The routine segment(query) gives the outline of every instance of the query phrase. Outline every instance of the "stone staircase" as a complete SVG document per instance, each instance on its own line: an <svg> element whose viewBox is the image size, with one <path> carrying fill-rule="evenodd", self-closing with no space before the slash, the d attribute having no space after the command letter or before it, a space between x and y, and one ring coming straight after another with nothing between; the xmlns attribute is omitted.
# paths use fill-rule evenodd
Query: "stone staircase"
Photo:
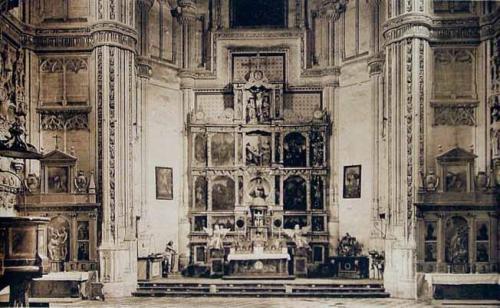
<svg viewBox="0 0 500 308"><path fill-rule="evenodd" d="M148 282L139 282L137 290L133 295L139 297L170 297L187 296L185 297L200 296L237 297L316 297L361 298L383 298L391 296L384 289L382 284L377 281L373 283L369 282L344 284L341 282L319 284L312 282L291 283L287 280L270 282L234 281L194 282L180 282L174 281L170 282L168 281Z"/></svg>

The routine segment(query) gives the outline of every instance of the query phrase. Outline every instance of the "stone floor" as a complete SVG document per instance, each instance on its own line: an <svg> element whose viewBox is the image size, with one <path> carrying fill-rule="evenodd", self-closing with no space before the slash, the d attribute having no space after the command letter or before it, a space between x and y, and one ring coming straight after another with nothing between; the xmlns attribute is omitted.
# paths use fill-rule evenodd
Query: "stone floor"
<svg viewBox="0 0 500 308"><path fill-rule="evenodd" d="M330 299L320 298L239 298L204 298L200 297L192 298L146 298L129 297L117 299L109 299L104 302L90 301L80 301L72 303L66 303L50 304L51 307L146 307L182 307L189 308L196 307L223 308L227 307L250 308L286 308L290 307L309 308L336 307L399 307L397 308L424 307L500 307L500 301L445 301L419 302L412 300L390 299L344 299L334 298Z"/></svg>

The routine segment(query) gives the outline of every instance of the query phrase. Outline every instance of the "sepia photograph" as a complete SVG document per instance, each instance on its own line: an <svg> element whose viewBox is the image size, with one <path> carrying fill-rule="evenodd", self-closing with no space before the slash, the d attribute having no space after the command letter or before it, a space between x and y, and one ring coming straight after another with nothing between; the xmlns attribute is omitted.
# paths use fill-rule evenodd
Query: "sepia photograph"
<svg viewBox="0 0 500 308"><path fill-rule="evenodd" d="M261 308L392 307L500 307L500 0L0 0L0 307L252 307Z"/></svg>

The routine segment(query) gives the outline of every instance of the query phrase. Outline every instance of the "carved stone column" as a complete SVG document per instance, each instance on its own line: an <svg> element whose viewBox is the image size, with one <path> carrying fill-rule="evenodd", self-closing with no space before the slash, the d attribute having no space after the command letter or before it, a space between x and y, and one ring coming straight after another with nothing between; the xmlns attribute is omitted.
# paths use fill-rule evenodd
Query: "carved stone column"
<svg viewBox="0 0 500 308"><path fill-rule="evenodd" d="M181 33L181 41L180 45L181 53L181 58L179 64L180 67L185 70L194 69L201 64L200 54L202 45L198 44L200 40L197 34L197 27L196 3L192 0L178 0L178 7L175 15L179 21Z"/></svg>
<svg viewBox="0 0 500 308"><path fill-rule="evenodd" d="M104 282L104 291L106 296L128 296L135 289L137 277L136 268L137 261L136 214L134 207L134 197L138 192L134 181L140 181L141 176L133 176L139 171L134 158L134 128L136 109L136 52L137 34L135 28L135 13L136 5L134 0L96 0L95 5L96 22L92 34L94 45L93 54L95 66L96 91L95 95L98 150L97 154L99 198L102 209L102 237L99 249L101 282Z"/></svg>

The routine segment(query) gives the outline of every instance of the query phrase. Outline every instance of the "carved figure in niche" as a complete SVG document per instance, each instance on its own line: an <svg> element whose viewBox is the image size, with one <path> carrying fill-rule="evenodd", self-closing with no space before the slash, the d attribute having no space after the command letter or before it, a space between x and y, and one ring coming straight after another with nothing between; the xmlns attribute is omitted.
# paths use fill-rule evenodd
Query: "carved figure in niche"
<svg viewBox="0 0 500 308"><path fill-rule="evenodd" d="M234 164L234 135L227 133L217 133L212 136L211 149L212 152L211 155L213 165L218 166L226 166Z"/></svg>
<svg viewBox="0 0 500 308"><path fill-rule="evenodd" d="M284 165L287 167L306 167L306 142L304 137L299 133L290 133L285 137L284 144Z"/></svg>
<svg viewBox="0 0 500 308"><path fill-rule="evenodd" d="M324 151L324 141L321 132L317 131L312 131L310 134L311 150L310 157L311 161L311 165L314 167L320 167L323 165Z"/></svg>
<svg viewBox="0 0 500 308"><path fill-rule="evenodd" d="M302 211L306 210L307 206L306 193L307 195L306 183L304 179L298 176L294 176L287 179L284 184L284 206L286 210L295 210Z"/></svg>
<svg viewBox="0 0 500 308"><path fill-rule="evenodd" d="M247 103L246 107L247 117L247 123L252 124L256 124L257 122L257 116L255 100L254 98L250 98Z"/></svg>
<svg viewBox="0 0 500 308"><path fill-rule="evenodd" d="M437 260L436 253L436 244L434 243L425 243L425 261L428 262L433 262Z"/></svg>
<svg viewBox="0 0 500 308"><path fill-rule="evenodd" d="M40 181L39 177L35 174L33 173L29 173L25 181L26 186L29 192L32 193L36 192L39 190L40 186Z"/></svg>
<svg viewBox="0 0 500 308"><path fill-rule="evenodd" d="M491 123L498 122L500 121L500 101L499 96L495 96L493 99L491 106Z"/></svg>
<svg viewBox="0 0 500 308"><path fill-rule="evenodd" d="M89 260L89 249L88 242L79 242L78 245L78 260Z"/></svg>
<svg viewBox="0 0 500 308"><path fill-rule="evenodd" d="M340 241L337 250L339 256L357 256L361 253L362 248L361 244L357 241L355 237L350 236L350 235L351 234L347 233L346 234Z"/></svg>
<svg viewBox="0 0 500 308"><path fill-rule="evenodd" d="M66 260L67 252L67 246L66 242L68 238L68 232L64 226L59 229L49 226L48 229L49 235L48 250L50 259L54 261L62 261Z"/></svg>
<svg viewBox="0 0 500 308"><path fill-rule="evenodd" d="M207 193L206 195L207 189L207 185L206 181L204 177L199 177L196 179L195 186L195 208L201 210L205 210L207 207Z"/></svg>
<svg viewBox="0 0 500 308"><path fill-rule="evenodd" d="M75 187L77 192L80 193L85 193L87 192L88 182L87 178L85 177L84 172L80 170L74 180Z"/></svg>
<svg viewBox="0 0 500 308"><path fill-rule="evenodd" d="M311 181L311 205L313 209L322 209L323 207L323 182L321 178L317 176L314 176Z"/></svg>
<svg viewBox="0 0 500 308"><path fill-rule="evenodd" d="M270 165L271 161L271 141L270 134L263 132L256 133L248 133L246 137L248 141L245 146L246 165L265 166Z"/></svg>
<svg viewBox="0 0 500 308"><path fill-rule="evenodd" d="M482 223L478 230L477 235L477 240L480 241L486 241L489 239L488 232L488 228L486 224L484 223Z"/></svg>
<svg viewBox="0 0 500 308"><path fill-rule="evenodd" d="M467 222L464 218L460 217L453 217L447 221L445 230L446 238L445 255L447 263L456 264L463 264L468 262L468 236L469 230Z"/></svg>
<svg viewBox="0 0 500 308"><path fill-rule="evenodd" d="M9 117L9 108L12 104L13 94L14 96L13 71L13 67L12 58L10 54L9 48L6 43L0 55L0 119L6 121Z"/></svg>
<svg viewBox="0 0 500 308"><path fill-rule="evenodd" d="M433 169L430 169L428 174L425 179L425 189L428 191L436 191L439 185L439 178L435 173Z"/></svg>
<svg viewBox="0 0 500 308"><path fill-rule="evenodd" d="M310 229L311 228L306 226L301 228L299 224L295 224L294 229L283 229L283 231L295 244L298 250L299 249L303 248L310 249L307 239L305 236L310 230Z"/></svg>
<svg viewBox="0 0 500 308"><path fill-rule="evenodd" d="M88 222L86 221L79 221L78 224L77 236L78 240L87 240L89 239L89 235Z"/></svg>
<svg viewBox="0 0 500 308"><path fill-rule="evenodd" d="M214 179L212 187L212 209L216 211L233 210L235 203L235 184L233 180L228 177L222 176Z"/></svg>
<svg viewBox="0 0 500 308"><path fill-rule="evenodd" d="M435 223L427 223L426 226L426 234L425 239L426 241L431 240L431 241L436 240L435 229Z"/></svg>
<svg viewBox="0 0 500 308"><path fill-rule="evenodd" d="M270 189L269 184L265 180L260 177L257 177L250 182L250 191L249 195L253 198L254 204L260 204L265 203L266 198L269 196Z"/></svg>
<svg viewBox="0 0 500 308"><path fill-rule="evenodd" d="M211 249L216 249L218 250L223 249L223 241L225 237L230 230L231 229L224 228L220 228L219 225L214 225L214 229L205 227L203 228L204 230L208 235L209 236L208 241L208 248Z"/></svg>
<svg viewBox="0 0 500 308"><path fill-rule="evenodd" d="M477 247L476 260L478 262L488 262L489 260L489 246L487 242L485 243L477 243Z"/></svg>

